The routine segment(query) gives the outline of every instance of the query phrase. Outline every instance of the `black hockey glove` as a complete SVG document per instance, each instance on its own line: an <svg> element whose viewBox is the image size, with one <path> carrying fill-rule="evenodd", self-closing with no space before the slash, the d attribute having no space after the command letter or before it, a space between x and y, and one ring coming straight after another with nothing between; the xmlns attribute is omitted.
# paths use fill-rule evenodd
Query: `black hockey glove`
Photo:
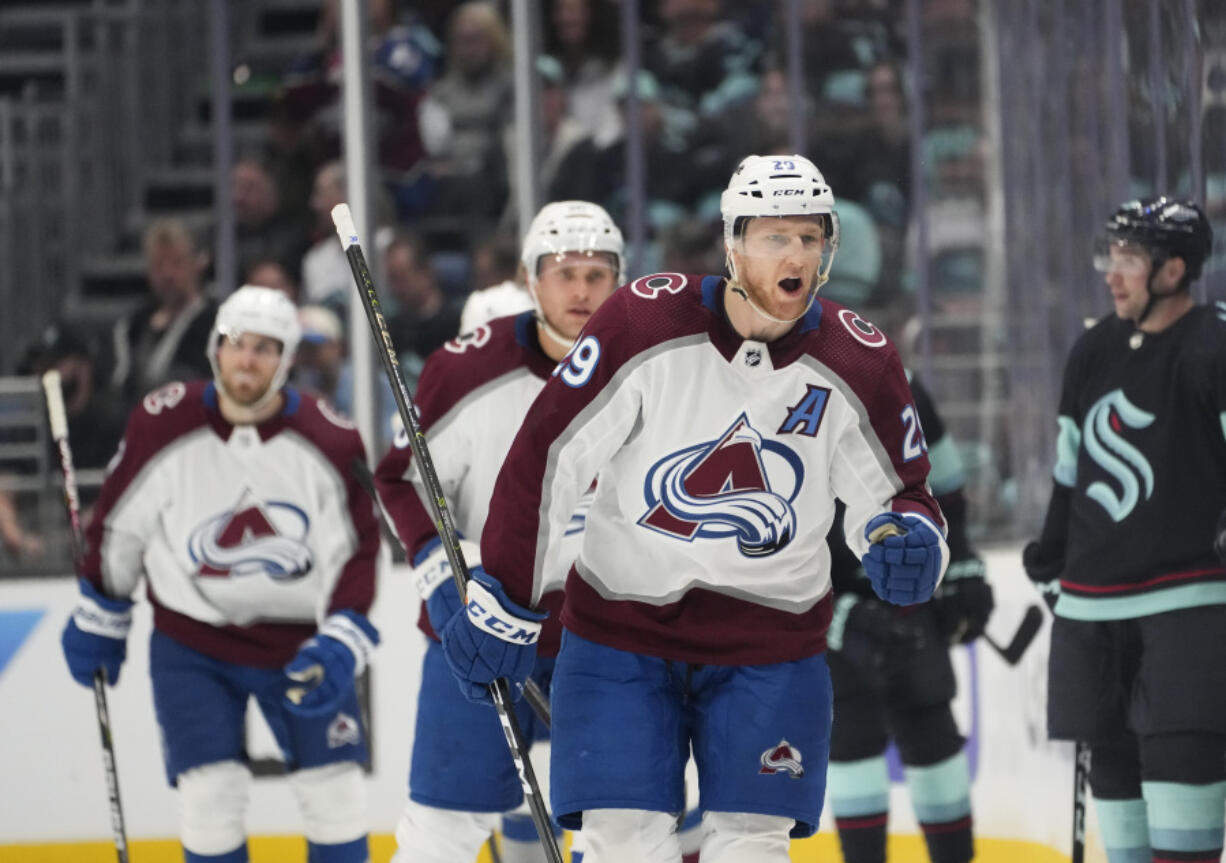
<svg viewBox="0 0 1226 863"><path fill-rule="evenodd" d="M846 659L864 670L880 671L892 655L911 653L922 647L927 640L925 630L911 614L903 613L888 603L851 594L845 594L838 599L827 639L829 650L841 652Z"/></svg>
<svg viewBox="0 0 1226 863"><path fill-rule="evenodd" d="M1039 543L1032 541L1023 548L1023 567L1049 608L1053 610L1059 597L1060 590L1059 577L1063 569L1063 560L1044 560Z"/></svg>
<svg viewBox="0 0 1226 863"><path fill-rule="evenodd" d="M939 631L951 644L968 643L981 636L994 607L992 587L986 582L984 564L978 557L972 557L951 563L932 600L932 606Z"/></svg>
<svg viewBox="0 0 1226 863"><path fill-rule="evenodd" d="M1221 563L1226 567L1226 511L1225 509L1219 517L1216 527L1216 536L1214 546L1216 552Z"/></svg>

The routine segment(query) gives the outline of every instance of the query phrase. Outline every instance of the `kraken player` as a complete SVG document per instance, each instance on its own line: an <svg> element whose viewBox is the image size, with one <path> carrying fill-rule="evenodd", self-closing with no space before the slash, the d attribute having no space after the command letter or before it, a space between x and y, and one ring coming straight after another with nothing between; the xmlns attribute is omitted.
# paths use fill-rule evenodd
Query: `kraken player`
<svg viewBox="0 0 1226 863"><path fill-rule="evenodd" d="M597 479L580 553L567 577L562 642L554 672L551 795L554 813L567 827L582 824L590 863L677 863L681 858L674 815L683 808L683 770L693 747L704 823L702 863L771 863L788 860L789 836L809 836L817 827L824 792L831 705L824 636L832 612L826 537L837 497L847 501L846 533L880 596L900 604L928 600L948 560L942 515L925 484L928 467L902 366L886 336L852 311L815 298L829 272L839 237L833 196L814 164L800 156L752 156L741 161L721 199L731 279L661 273L632 281L602 305L534 403L498 476L482 538L483 566L468 586L467 605L443 626L444 654L462 686L476 699L497 676L521 682L533 663L548 579L566 559L561 541L579 496Z"/></svg>
<svg viewBox="0 0 1226 863"><path fill-rule="evenodd" d="M366 616L373 599L379 536L373 503L355 479L351 463L366 456L355 427L323 403L284 385L300 336L296 307L280 291L244 285L220 305L207 350L215 372L213 382L172 383L147 395L132 415L88 526L80 602L64 630L62 644L73 679L88 687L97 668L114 684L125 656L133 595L143 575L154 614L149 667L168 778L178 789L181 839L187 863L242 863L248 859L244 821L250 775L243 762L245 713L249 696L254 696L285 757L303 820L312 863L363 863L368 860L366 790L361 765L369 757L354 686L379 638Z"/></svg>
<svg viewBox="0 0 1226 863"><path fill-rule="evenodd" d="M912 805L932 863L969 863L974 856L969 767L951 707L957 689L949 645L970 642L982 635L993 608L992 588L986 583L984 564L972 548L967 535L963 469L958 451L926 389L912 376L914 404L927 444L931 469L929 483L947 520L951 562L932 601L916 607L895 609L877 600L855 556L847 549L840 532L833 530L830 538L836 609L828 636L830 665L835 701L829 776L830 803L846 863L883 863L886 859L890 785L886 756L887 744L893 739L901 756Z"/></svg>
<svg viewBox="0 0 1226 863"><path fill-rule="evenodd" d="M1211 250L1211 230L1205 215L1191 202L1161 197L1124 203L1108 220L1095 263L1104 273L1115 312L1079 337L1065 367L1053 492L1040 539L1025 548L1024 567L1055 606L1049 669L1048 729L1052 738L1086 742L1092 751L1090 782L1109 861L1218 861L1222 853L1226 778L1226 562L1215 551L1226 495L1226 310L1197 304L1189 291Z"/></svg>
<svg viewBox="0 0 1226 863"><path fill-rule="evenodd" d="M590 318L623 279L623 235L602 208L584 201L565 201L546 205L531 222L522 246L522 263L534 309L481 324L435 352L427 361L415 397L432 458L457 524L469 567L480 564L478 548L496 475L523 415ZM414 573L423 602L418 625L430 638L424 662L409 783L409 798L397 829L397 863L450 863L473 860L503 813L518 806L523 794L495 711L464 699L448 671L436 633L461 604L434 522L419 496L423 487L403 433L379 465L376 477L379 492L415 565ZM555 613L533 675L546 692L557 647L556 611L561 607L561 589L583 530L584 499L566 529L568 548L549 575L542 603ZM503 860L508 863L542 860L536 828L526 812L503 818ZM539 740L546 732L523 703L519 709L519 724Z"/></svg>

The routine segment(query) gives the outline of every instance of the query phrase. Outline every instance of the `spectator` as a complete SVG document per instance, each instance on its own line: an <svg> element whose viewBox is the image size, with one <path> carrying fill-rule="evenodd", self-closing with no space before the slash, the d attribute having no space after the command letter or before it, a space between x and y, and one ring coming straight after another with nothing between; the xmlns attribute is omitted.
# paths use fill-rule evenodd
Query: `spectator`
<svg viewBox="0 0 1226 863"><path fill-rule="evenodd" d="M124 416L115 400L108 398L98 386L94 347L81 331L60 323L47 326L36 343L28 348L18 368L18 374L38 377L52 369L59 370L75 467L80 470L102 469L114 455L124 429ZM20 520L16 497L0 490L0 544L15 557L38 558L44 553L45 542L37 532L26 530ZM92 488L82 488L82 503L93 501ZM51 456L58 464L58 455Z"/></svg>
<svg viewBox="0 0 1226 863"><path fill-rule="evenodd" d="M336 235L331 216L333 207L348 200L347 184L344 164L338 160L332 160L321 166L316 173L310 203L314 218L314 243L303 256L301 266L304 303L325 306L337 314L343 323L346 319L353 288L350 266ZM383 252L391 240L392 232L389 227L378 227L374 236L376 251ZM383 223L385 219L379 218L377 223ZM386 209L377 206L376 210Z"/></svg>
<svg viewBox="0 0 1226 863"><path fill-rule="evenodd" d="M519 244L513 235L494 234L474 252L475 284L488 286L470 292L463 305L458 332L466 333L495 318L511 315L536 308L526 288L526 277L519 262Z"/></svg>
<svg viewBox="0 0 1226 863"><path fill-rule="evenodd" d="M212 373L205 353L209 331L216 313L216 303L205 294L202 282L209 260L183 223L175 219L160 219L149 226L143 238L150 295L135 311L117 321L113 329L114 364L110 374L110 385L118 397L125 416L147 392L169 381L195 379Z"/></svg>
<svg viewBox="0 0 1226 863"><path fill-rule="evenodd" d="M567 200L591 200L601 194L604 169L601 155L592 135L586 127L568 114L561 66L555 58L543 54L535 59L540 87L540 101L543 149L541 162L537 171L537 182L546 203ZM511 190L502 219L502 225L514 224L516 215L516 184L512 173L509 184ZM518 136L512 124L504 129L504 145L507 165L514 162Z"/></svg>
<svg viewBox="0 0 1226 863"><path fill-rule="evenodd" d="M428 257L429 252L422 240L415 235L401 233L392 240L385 254L386 279L390 293L397 303L398 311L387 324L409 382L414 384L426 357L445 342L455 337L459 328L461 305L459 300L445 295L439 286Z"/></svg>
<svg viewBox="0 0 1226 863"><path fill-rule="evenodd" d="M347 358L346 344L341 321L335 313L323 306L306 306L299 311L299 319L302 329L302 339L294 364L293 381L299 388L328 402L346 416L353 417L353 371L351 362Z"/></svg>
<svg viewBox="0 0 1226 863"><path fill-rule="evenodd" d="M285 265L278 261L271 259L265 259L256 262L248 269L243 280L244 284L270 288L279 291L287 296L297 305L300 298L299 286Z"/></svg>
<svg viewBox="0 0 1226 863"><path fill-rule="evenodd" d="M719 0L661 0L660 11L663 29L644 53L644 68L651 72L659 83L664 101L671 106L697 116L719 114L730 105L749 97L756 87L755 70L762 46L750 40L734 25L720 19Z"/></svg>
<svg viewBox="0 0 1226 863"><path fill-rule="evenodd" d="M233 204L237 231L237 255L240 275L247 272L257 261L271 259L286 265L300 261L309 243L309 233L304 219L298 216L285 204L279 186L265 161L252 155L239 157L233 168L232 175Z"/></svg>
<svg viewBox="0 0 1226 863"><path fill-rule="evenodd" d="M421 110L423 136L431 156L429 170L436 184L435 208L449 215L468 214L494 218L500 214L506 197L506 165L502 155L502 131L507 122L513 102L509 63L511 42L505 24L495 4L479 0L458 5L450 22L447 43L447 73L432 85Z"/></svg>
<svg viewBox="0 0 1226 863"><path fill-rule="evenodd" d="M600 145L606 145L621 133L614 90L615 77L620 66L619 25L616 6L607 0L553 0L550 6L549 24L544 35L544 52L558 60L562 71L561 84L565 93L566 113Z"/></svg>
<svg viewBox="0 0 1226 863"><path fill-rule="evenodd" d="M441 46L428 24L416 17L405 24L396 24L392 0L373 0L369 5L373 58L374 122L380 166L394 172L408 171L425 155L417 123L417 109L430 83L434 80L441 58ZM314 164L339 156L342 121L338 105L342 68L339 41L339 0L324 0L317 31L317 48L294 61L283 79L279 107L296 144L314 154Z"/></svg>

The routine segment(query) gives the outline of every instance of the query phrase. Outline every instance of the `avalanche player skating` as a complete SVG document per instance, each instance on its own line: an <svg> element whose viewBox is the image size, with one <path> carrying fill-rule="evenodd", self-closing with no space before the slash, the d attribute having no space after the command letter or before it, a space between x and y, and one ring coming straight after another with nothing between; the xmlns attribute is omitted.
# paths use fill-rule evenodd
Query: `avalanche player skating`
<svg viewBox="0 0 1226 863"><path fill-rule="evenodd" d="M213 382L172 383L148 395L132 413L121 448L112 463L88 528L81 601L63 633L63 647L73 679L88 687L97 668L114 684L124 659L134 590L144 575L153 612L150 672L168 779L178 788L181 838L187 863L242 863L248 859L244 823L250 773L244 763L244 717L249 696L255 696L289 766L289 782L302 812L311 863L363 863L368 860L366 788L360 765L369 758L354 685L379 637L365 615L373 599L379 535L372 501L355 480L351 463L366 456L357 430L323 403L283 385L300 337L297 310L281 292L246 285L221 304L209 343Z"/></svg>
<svg viewBox="0 0 1226 863"><path fill-rule="evenodd" d="M752 156L739 165L721 199L731 279L664 273L637 279L614 294L597 312L533 405L497 478L481 544L483 564L468 587L467 605L443 626L444 653L463 687L477 699L497 676L520 682L533 666L548 577L564 559L562 539L579 496L597 479L581 550L567 580L562 642L553 678L552 807L564 825L582 824L590 863L678 863L675 813L683 809L683 770L693 745L704 821L703 863L771 863L788 860L789 838L816 830L824 792L832 697L824 653L831 606L827 536L836 497L847 500L846 532L881 597L897 603L923 602L930 596L947 562L942 513L924 483L928 468L903 368L885 335L849 310L814 298L829 272L838 237L833 195L818 170L803 156Z"/></svg>
<svg viewBox="0 0 1226 863"><path fill-rule="evenodd" d="M522 417L590 317L622 281L623 242L621 233L604 210L591 202L569 201L548 204L536 215L524 238L522 260L535 310L483 324L430 355L414 397L438 476L460 532L466 560L471 567L481 562L478 548L495 479ZM403 433L379 465L376 478L380 494L414 563L418 589L424 600L418 625L430 639L424 661L409 782L409 798L398 826L396 863L450 863L473 860L503 813L516 807L524 796L496 712L464 698L448 670L436 633L461 605L437 528L419 496L425 492ZM555 613L532 675L547 692L559 635L557 620L566 573L576 554L583 525L582 506L566 528L567 546L547 580L541 604ZM525 813L503 818L503 863L529 863L543 858L532 819ZM518 708L519 725L536 741L549 735L524 702Z"/></svg>
<svg viewBox="0 0 1226 863"><path fill-rule="evenodd" d="M1102 838L1110 861L1218 861L1222 853L1226 788L1226 563L1214 549L1226 503L1226 319L1224 308L1198 305L1189 291L1212 247L1211 230L1205 215L1191 202L1160 197L1125 203L1109 219L1094 263L1104 273L1115 312L1084 333L1074 346L1065 368L1053 492L1041 538L1025 548L1024 565L1055 606L1049 670L1048 729L1052 738L1087 742L1091 750L1090 779Z"/></svg>
<svg viewBox="0 0 1226 863"><path fill-rule="evenodd" d="M927 441L931 472L928 480L947 520L951 563L931 602L899 610L877 600L857 560L847 548L837 527L830 536L836 609L828 636L835 708L829 771L829 795L845 863L884 863L886 857L890 783L885 752L890 739L896 743L903 763L911 802L932 863L969 863L974 857L969 768L950 704L957 692L949 645L969 642L982 635L994 605L991 588L984 579L984 564L968 543L962 462L927 391L912 377L914 404Z"/></svg>

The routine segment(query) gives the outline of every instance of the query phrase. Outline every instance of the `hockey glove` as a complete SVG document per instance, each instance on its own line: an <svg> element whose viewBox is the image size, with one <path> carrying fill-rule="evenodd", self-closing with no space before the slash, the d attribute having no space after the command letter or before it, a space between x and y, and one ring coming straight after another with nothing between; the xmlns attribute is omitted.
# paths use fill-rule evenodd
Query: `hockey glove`
<svg viewBox="0 0 1226 863"><path fill-rule="evenodd" d="M1023 566L1027 575L1031 579L1039 593L1050 609L1054 611L1060 592L1059 576L1063 569L1063 560L1045 560L1039 543L1033 540L1023 548Z"/></svg>
<svg viewBox="0 0 1226 863"><path fill-rule="evenodd" d="M864 671L881 671L890 657L916 652L927 642L927 634L920 623L891 605L852 594L844 594L836 600L831 625L827 632L827 644L831 651L840 653L849 661Z"/></svg>
<svg viewBox="0 0 1226 863"><path fill-rule="evenodd" d="M1216 552L1221 563L1226 567L1226 511L1225 509L1219 517L1216 527L1216 536L1214 546Z"/></svg>
<svg viewBox="0 0 1226 863"><path fill-rule="evenodd" d="M296 655L285 668L287 683L285 694L287 710L302 717L318 717L335 713L354 688L356 678L362 674L379 639L378 632L366 617L352 610L342 610L329 616L314 636L302 645Z"/></svg>
<svg viewBox="0 0 1226 863"><path fill-rule="evenodd" d="M414 556L413 576L419 595L425 601L430 624L437 636L447 622L462 606L459 593L445 547L440 538L435 537ZM460 544L462 554L469 568L480 567L480 547L475 543L461 539Z"/></svg>
<svg viewBox="0 0 1226 863"><path fill-rule="evenodd" d="M61 643L71 676L81 685L92 688L95 670L104 669L106 682L114 686L117 682L121 667L126 657L126 639L131 626L133 601L108 597L102 594L88 580L80 579L79 586L82 595L62 634Z"/></svg>
<svg viewBox="0 0 1226 863"><path fill-rule="evenodd" d="M986 582L984 564L980 559L973 557L950 563L944 578L934 594L932 605L939 629L951 644L968 643L981 636L994 607L992 587Z"/></svg>
<svg viewBox="0 0 1226 863"><path fill-rule="evenodd" d="M487 687L500 677L508 680L513 700L518 701L522 694L524 681L533 669L536 658L536 644L548 612L536 612L520 607L508 598L499 582L479 567L475 567L467 587L467 603L463 613L453 616L444 626L441 637L447 662L458 681L462 692L470 701L493 703Z"/></svg>
<svg viewBox="0 0 1226 863"><path fill-rule="evenodd" d="M928 521L920 517L888 512L875 515L865 526L865 536L870 542L869 550L862 559L862 564L876 594L880 598L896 605L908 605L927 601L931 597L942 570L943 559L942 538Z"/></svg>

